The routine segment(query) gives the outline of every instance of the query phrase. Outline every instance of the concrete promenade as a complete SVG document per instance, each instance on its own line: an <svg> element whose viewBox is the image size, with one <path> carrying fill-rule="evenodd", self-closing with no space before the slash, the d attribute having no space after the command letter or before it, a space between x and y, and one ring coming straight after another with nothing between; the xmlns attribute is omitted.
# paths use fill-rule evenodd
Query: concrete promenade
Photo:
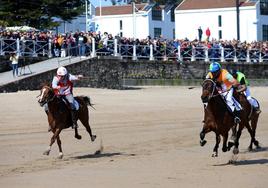
<svg viewBox="0 0 268 188"><path fill-rule="evenodd" d="M20 67L18 73L19 71L19 76L17 77L13 77L12 71L13 70L1 73L0 74L0 86L5 85L12 82L16 81L44 72L51 70L56 69L60 66L64 66L82 61L91 58L90 56L86 57L64 57L54 58L43 61L34 64L23 66L25 67Z"/></svg>

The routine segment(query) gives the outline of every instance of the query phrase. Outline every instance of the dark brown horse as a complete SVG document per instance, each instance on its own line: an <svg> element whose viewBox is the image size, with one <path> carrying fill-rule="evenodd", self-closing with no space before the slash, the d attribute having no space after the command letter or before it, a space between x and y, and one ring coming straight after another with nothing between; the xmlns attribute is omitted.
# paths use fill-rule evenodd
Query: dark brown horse
<svg viewBox="0 0 268 188"><path fill-rule="evenodd" d="M260 148L259 143L256 139L255 137L256 133L257 125L259 117L259 113L257 113L255 108L253 108L253 107L246 98L245 94L242 92L237 92L235 91L233 95L239 101L243 108L242 114L246 121L250 124L251 130L250 132L248 128L248 130L251 137L250 145L249 145L248 149L250 152L253 148L253 144L257 147L255 148ZM236 139L239 139L241 135L242 131L241 127L240 126L237 132ZM260 104L257 101L258 105ZM254 100L258 101L255 99L254 99Z"/></svg>
<svg viewBox="0 0 268 188"><path fill-rule="evenodd" d="M228 108L226 102L218 92L216 87L216 83L210 79L206 79L202 85L202 93L201 98L204 105L204 119L203 124L204 122L203 128L200 134L200 146L204 146L206 142L205 138L205 134L211 131L215 132L216 136L216 143L214 147L213 152L214 152L212 156L214 157L218 156L218 149L221 137L222 136L223 140L223 144L222 151L224 152L228 151L232 147L233 143L229 142L227 147L228 133L231 128L235 126L234 117ZM252 141L256 146L259 143L255 139L255 135L253 132L249 123L249 117L251 109L247 100L242 100L241 103L243 109L240 116L241 121L238 128L237 136L234 142L235 147L233 151L234 155L239 153L239 140L242 131L244 127L246 127L251 136ZM256 118L259 118L255 116L253 119L257 124Z"/></svg>
<svg viewBox="0 0 268 188"><path fill-rule="evenodd" d="M68 105L62 99L55 95L53 90L49 85L45 84L42 88L39 97L38 101L41 106L42 106L47 103L48 109L48 122L51 127L51 130L53 134L48 149L42 154L47 155L49 155L51 148L51 147L56 140L58 145L59 151L59 158L63 158L63 154L61 145L60 134L62 130L68 128L72 126L72 122L70 109ZM96 139L96 135L93 135L89 124L89 118L88 105L92 106L92 105L89 98L85 96L77 96L79 97L75 97L75 98L79 104L78 117L78 118L84 126L89 134L92 142ZM79 139L83 138L78 134L78 131L76 127L75 130L75 138Z"/></svg>

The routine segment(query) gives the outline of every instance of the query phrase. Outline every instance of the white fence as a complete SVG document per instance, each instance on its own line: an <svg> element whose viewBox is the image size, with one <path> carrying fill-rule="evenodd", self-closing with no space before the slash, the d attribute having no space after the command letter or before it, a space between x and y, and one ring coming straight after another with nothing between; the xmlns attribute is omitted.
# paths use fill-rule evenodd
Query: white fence
<svg viewBox="0 0 268 188"><path fill-rule="evenodd" d="M260 62L268 62L268 50L260 49L243 49L216 47L218 48L196 47L192 46L182 47L178 46L176 47L171 43L164 43L160 46L150 44L146 45L134 44L124 44L119 42L118 39L110 40L105 46L101 41L97 43L93 37L91 44L75 44L71 45L65 44L59 48L50 41L52 40L44 41L29 40L9 39L2 39L0 41L0 55L8 55L11 53L15 52L23 56L29 56L33 57L42 56L47 56L48 58L60 56L64 57L69 56L89 56L93 57L100 56L114 56L122 58L128 58L134 60L142 59L155 60L161 60L165 61L169 60L176 61L217 61L222 62L226 61L255 63Z"/></svg>

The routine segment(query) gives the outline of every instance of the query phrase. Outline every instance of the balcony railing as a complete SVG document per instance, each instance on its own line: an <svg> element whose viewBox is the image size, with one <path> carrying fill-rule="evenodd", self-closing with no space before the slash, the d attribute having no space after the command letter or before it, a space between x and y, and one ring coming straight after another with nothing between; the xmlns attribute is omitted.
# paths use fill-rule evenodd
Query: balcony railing
<svg viewBox="0 0 268 188"><path fill-rule="evenodd" d="M250 49L214 47L210 48L201 46L196 47L192 46L180 47L182 46L175 47L174 45L167 43L163 43L159 46L151 44L146 45L134 44L125 44L121 43L116 39L108 41L105 46L103 42L96 43L94 37L91 44L78 44L70 45L64 44L61 48L57 48L51 41L22 40L16 39L2 39L0 41L0 55L8 55L11 53L15 52L22 56L29 56L33 57L42 56L46 56L49 58L60 56L64 57L67 56L86 56L90 55L91 57L104 56L114 56L119 58L136 60L143 59L152 60L175 61L179 62L186 61L203 61L207 62L212 61L226 62L224 61L253 63L262 62L268 62L268 50L260 49Z"/></svg>

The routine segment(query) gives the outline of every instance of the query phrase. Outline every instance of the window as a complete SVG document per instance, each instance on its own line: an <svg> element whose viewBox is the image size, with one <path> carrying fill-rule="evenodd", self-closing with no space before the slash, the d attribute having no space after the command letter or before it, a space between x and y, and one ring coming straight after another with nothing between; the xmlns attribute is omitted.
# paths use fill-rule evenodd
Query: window
<svg viewBox="0 0 268 188"><path fill-rule="evenodd" d="M260 14L263 15L268 15L268 0L260 0Z"/></svg>
<svg viewBox="0 0 268 188"><path fill-rule="evenodd" d="M263 39L261 40L265 41L268 41L268 25L263 25L262 31L263 35Z"/></svg>
<svg viewBox="0 0 268 188"><path fill-rule="evenodd" d="M122 20L120 20L120 30L122 30L123 24L122 25Z"/></svg>
<svg viewBox="0 0 268 188"><path fill-rule="evenodd" d="M162 19L162 9L159 7L154 7L152 10L152 20L157 20L161 21Z"/></svg>
<svg viewBox="0 0 268 188"><path fill-rule="evenodd" d="M161 32L161 28L154 28L154 37L158 38L158 36L159 38L162 33Z"/></svg>
<svg viewBox="0 0 268 188"><path fill-rule="evenodd" d="M218 26L221 27L222 27L222 16L220 14L218 17Z"/></svg>
<svg viewBox="0 0 268 188"><path fill-rule="evenodd" d="M222 39L222 30L219 30L219 34L218 32L219 36L219 39Z"/></svg>

